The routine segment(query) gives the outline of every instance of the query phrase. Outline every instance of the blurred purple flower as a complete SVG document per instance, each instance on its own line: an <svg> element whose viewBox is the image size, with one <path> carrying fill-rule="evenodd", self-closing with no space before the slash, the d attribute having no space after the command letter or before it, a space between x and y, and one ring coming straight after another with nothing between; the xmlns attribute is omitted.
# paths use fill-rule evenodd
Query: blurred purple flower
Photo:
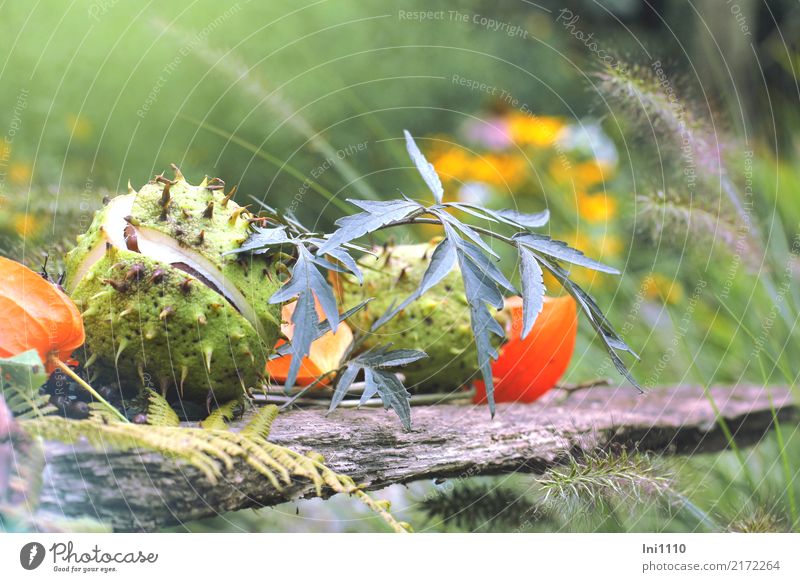
<svg viewBox="0 0 800 582"><path fill-rule="evenodd" d="M480 119L473 119L468 121L464 126L463 132L467 140L486 149L493 150L502 150L511 146L513 142L507 120L502 117L492 117L484 120Z"/></svg>

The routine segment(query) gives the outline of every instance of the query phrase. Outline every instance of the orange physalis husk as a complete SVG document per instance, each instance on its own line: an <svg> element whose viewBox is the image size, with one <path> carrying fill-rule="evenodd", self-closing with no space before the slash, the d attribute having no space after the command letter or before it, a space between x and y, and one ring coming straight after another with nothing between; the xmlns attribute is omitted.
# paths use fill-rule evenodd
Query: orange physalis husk
<svg viewBox="0 0 800 582"><path fill-rule="evenodd" d="M325 374L337 369L342 358L353 339L352 331L346 323L341 322L336 332L329 331L311 344L309 355L303 358L296 382L298 386L306 386L313 383ZM291 362L291 356L284 356L267 362L266 371L268 376L275 382L282 382L286 380ZM290 322L296 304L293 302L282 307L282 318L284 322ZM294 326L290 323L284 323L281 327L282 332L290 341L293 336ZM318 316L323 319L324 314L319 303L314 300ZM326 385L331 381L329 377L321 380L320 385ZM285 341L279 340L275 347L280 346Z"/></svg>
<svg viewBox="0 0 800 582"><path fill-rule="evenodd" d="M83 345L85 337L82 317L76 306L67 295L41 276L18 262L0 256L0 357L12 357L34 348L39 354L49 375L58 368L73 379L121 420L128 423L128 419L97 393L88 383L75 373L65 361L69 361L73 351Z"/></svg>
<svg viewBox="0 0 800 582"><path fill-rule="evenodd" d="M545 297L543 309L537 318L533 328L525 339L521 339L522 321L522 299L518 297L507 298L504 309L510 317L510 324L507 330L509 341L501 347L499 357L492 366L495 387L494 394L495 402L533 402L553 387L567 369L574 350L577 333L577 310L575 300L569 295L557 298ZM486 403L486 394L483 382L476 381L475 403Z"/></svg>
<svg viewBox="0 0 800 582"><path fill-rule="evenodd" d="M0 352L0 357L12 357L34 348L40 355L48 373L52 373L58 367L58 362L69 359L73 351L84 343L84 328L80 313L74 303L61 291L38 274L21 264L0 256Z"/></svg>

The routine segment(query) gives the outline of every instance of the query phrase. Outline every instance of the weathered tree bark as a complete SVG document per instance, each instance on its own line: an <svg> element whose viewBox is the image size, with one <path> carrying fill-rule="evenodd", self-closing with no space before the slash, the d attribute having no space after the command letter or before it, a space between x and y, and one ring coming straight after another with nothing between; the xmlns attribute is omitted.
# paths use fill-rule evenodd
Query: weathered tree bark
<svg viewBox="0 0 800 582"><path fill-rule="evenodd" d="M405 433L394 415L377 409L341 410L326 418L321 410L292 411L278 416L270 440L299 451L313 450L322 454L330 467L373 489L423 479L495 474L512 471L540 472L570 455L578 455L616 446L643 451L686 453L719 450L727 444L711 402L700 387L659 388L641 396L629 388L595 388L571 394L566 400L528 405L500 405L493 420L484 406L444 405L413 408L413 430ZM282 492L275 491L262 476L240 463L214 487L194 468L177 464L152 453L97 451L87 447L48 443L46 448L47 466L40 508L47 513L74 517L89 516L111 523L117 530L148 530L244 508L273 505L312 492L307 483L300 483ZM781 421L797 415L788 389L748 386L710 388L709 394L738 443L749 444L760 438L773 424L771 403Z"/></svg>

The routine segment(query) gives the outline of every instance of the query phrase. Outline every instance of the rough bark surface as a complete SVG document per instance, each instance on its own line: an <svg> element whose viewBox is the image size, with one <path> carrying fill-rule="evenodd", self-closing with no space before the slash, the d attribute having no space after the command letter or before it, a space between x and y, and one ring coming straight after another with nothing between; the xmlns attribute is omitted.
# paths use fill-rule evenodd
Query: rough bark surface
<svg viewBox="0 0 800 582"><path fill-rule="evenodd" d="M569 456L616 446L672 454L719 450L726 446L726 439L707 395L698 387L664 388L641 395L629 388L595 388L571 394L568 398L530 405L499 405L495 419L491 419L485 406L443 405L420 407L412 409L413 430L404 433L396 416L377 409L341 410L326 418L321 410L292 411L278 416L270 440L300 451L313 450L322 454L330 467L373 489L422 479L495 474L512 471L540 472ZM273 505L312 492L305 482L278 493L264 479L241 462L214 487L193 468L168 461L154 453L97 451L87 447L48 443L46 447L47 466L40 508L50 514L93 517L112 524L117 530L148 530L244 508ZM781 420L797 415L788 389L748 386L710 388L709 394L736 441L746 445L760 438L773 424L770 400Z"/></svg>

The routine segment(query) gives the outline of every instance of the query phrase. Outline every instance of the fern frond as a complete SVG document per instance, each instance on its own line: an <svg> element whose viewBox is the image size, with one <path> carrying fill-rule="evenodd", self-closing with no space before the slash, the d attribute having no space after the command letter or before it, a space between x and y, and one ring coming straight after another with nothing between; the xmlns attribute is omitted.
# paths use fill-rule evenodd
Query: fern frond
<svg viewBox="0 0 800 582"><path fill-rule="evenodd" d="M242 430L241 433L247 436L256 437L260 437L264 439L268 438L271 431L272 424L277 417L280 409L274 405L269 405L260 409Z"/></svg>
<svg viewBox="0 0 800 582"><path fill-rule="evenodd" d="M33 395L20 390L12 389L4 390L4 395L6 399L6 404L16 418L21 419L25 419L49 415L56 412L57 408L51 404L49 395Z"/></svg>
<svg viewBox="0 0 800 582"><path fill-rule="evenodd" d="M148 396L147 419L148 425L155 426L176 427L180 425L180 419L174 410L163 396L154 390L150 390Z"/></svg>
<svg viewBox="0 0 800 582"><path fill-rule="evenodd" d="M238 400L232 400L222 405L213 411L207 418L200 422L201 427L208 430L227 430L229 422L236 418L238 412L242 407L242 402Z"/></svg>
<svg viewBox="0 0 800 582"><path fill-rule="evenodd" d="M90 411L90 419L96 422L106 423L119 422L119 418L109 410L107 406L101 403L92 401L88 403Z"/></svg>
<svg viewBox="0 0 800 582"><path fill-rule="evenodd" d="M19 424L30 434L39 436L47 440L53 440L73 444L83 439L99 450L110 449L125 451L140 448L158 452L166 457L186 462L201 471L211 483L216 483L222 472L221 464L228 468L233 468L233 458L218 443L209 441L193 433L203 433L202 429L149 426L95 420L91 418L87 420L71 420L60 417L52 416L27 420Z"/></svg>
<svg viewBox="0 0 800 582"><path fill-rule="evenodd" d="M42 362L38 353L33 349L11 358L0 358L0 391L8 408L15 417L23 417L28 418L50 414L56 410L55 406L50 405L48 396L39 394L39 388L47 379Z"/></svg>

